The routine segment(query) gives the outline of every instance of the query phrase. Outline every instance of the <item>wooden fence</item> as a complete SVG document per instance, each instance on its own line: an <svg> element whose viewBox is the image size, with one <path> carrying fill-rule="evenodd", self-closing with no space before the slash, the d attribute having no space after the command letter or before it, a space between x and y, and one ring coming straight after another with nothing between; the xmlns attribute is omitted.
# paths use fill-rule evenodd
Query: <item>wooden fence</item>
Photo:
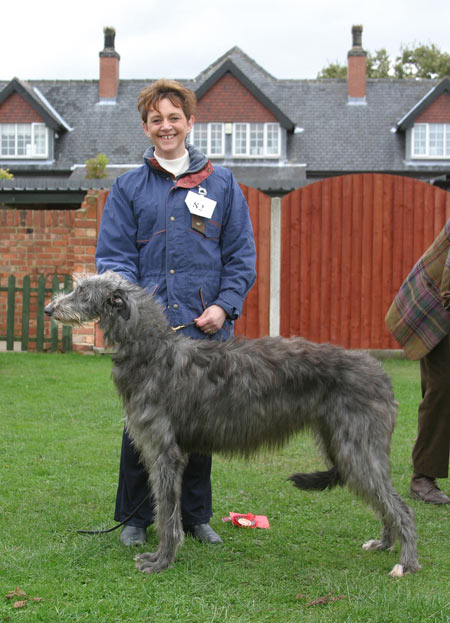
<svg viewBox="0 0 450 623"><path fill-rule="evenodd" d="M400 176L367 173L347 175L323 180L293 191L282 198L271 198L252 188L241 186L249 205L257 249L257 281L246 299L242 316L236 324L236 334L257 337L278 332L284 336L299 335L316 342L329 342L355 349L399 349L385 325L384 316L404 278L450 217L450 193L424 182ZM59 348L57 327L44 320L43 310L45 296L59 289L56 276L50 289L45 288L45 280L43 276L35 291L24 278L23 288L17 288L12 278L7 288L0 289L8 292L8 326L6 338L8 351L13 348L15 340L20 339L22 350L27 350L29 342L36 343L36 350L43 350L49 342L51 351ZM74 332L74 349L92 350L93 346L102 346L96 325L82 333ZM94 206L95 194L90 194L88 227L95 233L95 217L98 226L107 192L103 191ZM94 236L88 238L85 267L94 266ZM30 335L30 292L37 295L35 325ZM62 350L71 350L67 328L62 340ZM22 330L19 337L15 336L14 314L18 326L22 312ZM16 292L23 295L23 309L14 305ZM68 263L60 268L64 273L79 270ZM6 303L0 299L0 313L6 310ZM4 333L4 321L0 318L0 333Z"/></svg>
<svg viewBox="0 0 450 623"><path fill-rule="evenodd" d="M0 287L0 292L7 292L6 315L6 334L0 336L0 340L6 340L6 350L12 351L16 342L20 342L21 350L25 351L29 350L30 343L34 343L36 351L45 351L47 343L50 351L68 351L72 350L72 328L64 325L60 331L56 322L50 321L50 329L47 328L44 312L45 302L53 295L61 290L62 285L64 291L69 292L72 288L72 277L65 275L62 284L58 275L54 275L50 287L46 288L46 279L44 275L40 275L37 280L36 287L31 287L31 278L29 274L23 278L22 287L17 287L15 275L9 275L7 287ZM17 312L17 307L21 308L21 324L19 333L16 326Z"/></svg>
<svg viewBox="0 0 450 623"><path fill-rule="evenodd" d="M387 311L402 282L417 260L432 242L450 217L450 194L444 190L414 179L384 174L355 174L326 179L292 192L282 199L281 288L281 335L300 335L316 342L329 342L356 349L399 349L398 345L387 330L384 320Z"/></svg>

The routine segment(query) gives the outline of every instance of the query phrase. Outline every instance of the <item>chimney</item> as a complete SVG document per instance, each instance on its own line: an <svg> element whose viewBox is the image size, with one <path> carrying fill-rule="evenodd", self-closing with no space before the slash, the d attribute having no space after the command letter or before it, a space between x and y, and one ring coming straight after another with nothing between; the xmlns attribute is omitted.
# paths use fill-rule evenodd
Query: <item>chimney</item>
<svg viewBox="0 0 450 623"><path fill-rule="evenodd" d="M348 95L349 103L365 103L366 91L366 57L367 53L362 49L362 25L354 25L352 28L352 47L348 54L348 69L347 73Z"/></svg>
<svg viewBox="0 0 450 623"><path fill-rule="evenodd" d="M115 50L114 44L115 34L115 29L111 27L104 27L104 49L99 53L100 59L99 99L108 100L112 100L116 98L119 80L119 66L120 56Z"/></svg>

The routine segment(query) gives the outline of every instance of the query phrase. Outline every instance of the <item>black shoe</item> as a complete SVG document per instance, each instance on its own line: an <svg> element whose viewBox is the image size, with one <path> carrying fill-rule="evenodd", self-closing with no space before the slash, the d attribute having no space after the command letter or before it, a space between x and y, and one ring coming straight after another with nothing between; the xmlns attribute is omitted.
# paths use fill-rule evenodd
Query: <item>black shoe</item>
<svg viewBox="0 0 450 623"><path fill-rule="evenodd" d="M122 529L120 537L120 541L126 546L128 547L132 545L137 546L143 545L146 541L146 529L141 527L137 527L129 525L125 525Z"/></svg>
<svg viewBox="0 0 450 623"><path fill-rule="evenodd" d="M223 542L220 536L212 529L208 523L204 523L206 524L201 524L189 526L185 526L184 530L186 534L190 535L201 542L205 543L214 544L219 544Z"/></svg>

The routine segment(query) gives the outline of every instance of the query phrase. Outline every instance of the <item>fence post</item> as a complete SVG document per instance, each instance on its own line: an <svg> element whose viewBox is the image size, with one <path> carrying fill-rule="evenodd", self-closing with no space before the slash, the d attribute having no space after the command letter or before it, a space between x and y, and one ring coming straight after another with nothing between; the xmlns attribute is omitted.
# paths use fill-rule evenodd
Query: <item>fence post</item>
<svg viewBox="0 0 450 623"><path fill-rule="evenodd" d="M14 350L14 329L15 307L15 285L16 281L14 275L10 275L8 279L8 296L7 319L7 350Z"/></svg>
<svg viewBox="0 0 450 623"><path fill-rule="evenodd" d="M23 287L22 310L22 325L21 348L22 351L28 351L29 335L29 324L30 302L30 294L31 290L30 285L30 276L26 275L23 279Z"/></svg>
<svg viewBox="0 0 450 623"><path fill-rule="evenodd" d="M58 325L52 318L50 327L51 335L51 350L55 352L58 350ZM55 274L52 279L52 298L58 293L59 289L59 277Z"/></svg>
<svg viewBox="0 0 450 623"><path fill-rule="evenodd" d="M37 311L36 334L36 350L42 352L44 343L44 314L45 292L45 275L40 275L37 286Z"/></svg>
<svg viewBox="0 0 450 623"><path fill-rule="evenodd" d="M63 324L62 333L62 348L63 352L72 351L72 327ZM73 285L72 276L66 275L64 279L64 292L69 293L72 289Z"/></svg>

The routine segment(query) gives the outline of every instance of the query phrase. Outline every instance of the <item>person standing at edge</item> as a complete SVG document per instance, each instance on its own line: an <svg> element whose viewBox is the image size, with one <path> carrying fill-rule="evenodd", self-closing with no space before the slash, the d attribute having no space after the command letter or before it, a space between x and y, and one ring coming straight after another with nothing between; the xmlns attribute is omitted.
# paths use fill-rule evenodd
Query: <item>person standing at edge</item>
<svg viewBox="0 0 450 623"><path fill-rule="evenodd" d="M145 152L143 165L118 177L109 194L101 221L96 254L97 272L112 270L152 292L163 305L170 325L193 339L226 340L233 332L233 321L240 315L245 297L255 280L256 251L248 208L242 192L230 171L222 167L212 165L202 153L190 144L186 149L186 139L193 126L196 103L195 93L175 81L161 79L142 90L137 100L144 132L153 144ZM208 524L212 515L211 472L211 457L192 454L189 459L183 478L182 495L182 518L185 532L203 542L218 543L223 541ZM116 503L115 520L124 522L149 492L147 474L124 429ZM122 528L120 539L126 546L143 544L146 539L146 529L153 521L153 506L150 498Z"/></svg>
<svg viewBox="0 0 450 623"><path fill-rule="evenodd" d="M386 316L386 324L403 349L407 357L413 360L420 360L422 399L418 411L418 435L412 451L413 471L410 488L410 497L437 505L450 504L450 499L439 487L435 479L448 477L450 437L450 219L446 224L436 239L415 265L403 283Z"/></svg>

